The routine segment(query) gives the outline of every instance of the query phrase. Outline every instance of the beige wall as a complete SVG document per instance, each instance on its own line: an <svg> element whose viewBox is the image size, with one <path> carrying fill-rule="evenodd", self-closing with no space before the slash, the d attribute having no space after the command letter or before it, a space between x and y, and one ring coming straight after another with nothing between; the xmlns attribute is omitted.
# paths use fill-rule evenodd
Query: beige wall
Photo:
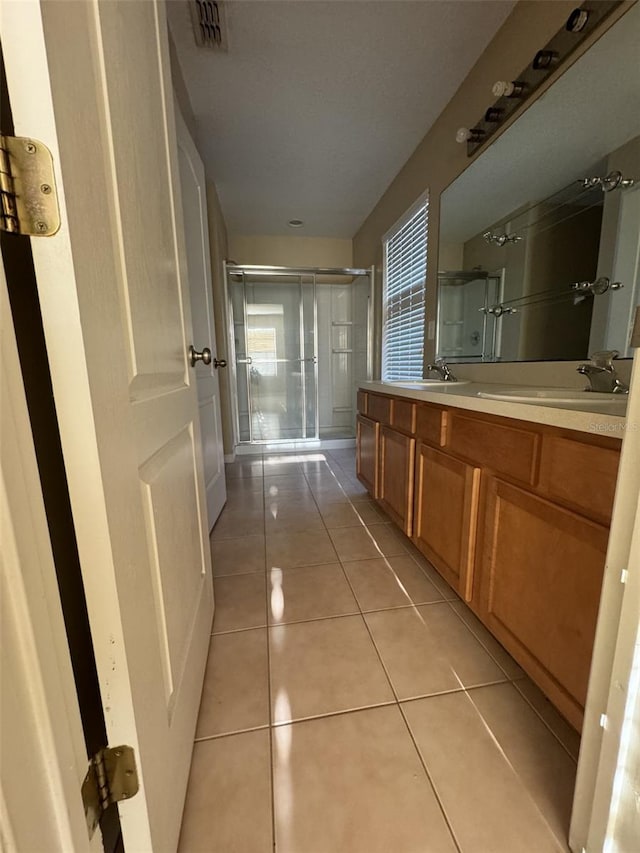
<svg viewBox="0 0 640 853"><path fill-rule="evenodd" d="M354 264L363 267L375 264L379 270L382 264L382 236L427 188L430 194L427 287L427 317L436 318L437 257L439 230L439 199L442 192L474 159L466 157L466 146L455 143L455 131L462 126L473 126L492 102L491 87L495 80L512 80L565 22L569 14L576 6L575 0L520 0L459 89L382 197L354 237ZM610 15L598 30L587 39L571 58L572 63L634 3L626 3ZM425 361L433 360L435 341L426 341L425 346ZM379 330L380 308L378 304L376 323ZM541 88L539 94L556 79L553 75L548 84ZM482 365L486 369L491 370L492 365Z"/></svg>
<svg viewBox="0 0 640 853"><path fill-rule="evenodd" d="M179 62L173 38L170 29L168 33L171 73L175 99L179 106L182 115L189 130L190 134L195 143L196 137L196 122L192 107Z"/></svg>
<svg viewBox="0 0 640 853"><path fill-rule="evenodd" d="M229 258L239 264L250 264L276 266L306 266L343 268L353 266L352 240L348 239L322 238L298 236L229 236Z"/></svg>

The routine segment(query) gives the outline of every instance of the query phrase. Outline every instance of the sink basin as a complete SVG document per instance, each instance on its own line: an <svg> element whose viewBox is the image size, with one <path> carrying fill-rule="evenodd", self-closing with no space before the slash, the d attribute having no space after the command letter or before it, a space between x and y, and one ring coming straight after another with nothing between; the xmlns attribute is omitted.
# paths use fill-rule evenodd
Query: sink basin
<svg viewBox="0 0 640 853"><path fill-rule="evenodd" d="M557 404L568 406L588 406L589 408L606 409L616 414L624 414L626 410L627 396L572 389L535 387L521 387L512 389L502 389L496 392L482 391L478 392L479 397L490 399L516 402Z"/></svg>
<svg viewBox="0 0 640 853"><path fill-rule="evenodd" d="M455 381L446 381L438 379L410 380L404 380L384 381L383 384L388 385L416 390L417 389L425 390L432 387L441 386L454 387L469 384L467 380Z"/></svg>

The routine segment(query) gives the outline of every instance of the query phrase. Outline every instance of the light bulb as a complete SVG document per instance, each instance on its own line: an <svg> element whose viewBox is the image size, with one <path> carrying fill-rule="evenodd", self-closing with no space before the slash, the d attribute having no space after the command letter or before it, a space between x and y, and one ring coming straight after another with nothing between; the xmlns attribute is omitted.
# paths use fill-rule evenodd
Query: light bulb
<svg viewBox="0 0 640 853"><path fill-rule="evenodd" d="M496 97L508 97L512 95L515 88L513 82L501 81L497 81L492 88L492 94Z"/></svg>
<svg viewBox="0 0 640 853"><path fill-rule="evenodd" d="M495 83L492 88L492 92L495 97L518 97L522 95L526 85L520 81L506 81L502 80Z"/></svg>
<svg viewBox="0 0 640 853"><path fill-rule="evenodd" d="M456 140L459 144L468 141L479 143L486 136L486 132L480 128L470 128L460 127L456 133Z"/></svg>

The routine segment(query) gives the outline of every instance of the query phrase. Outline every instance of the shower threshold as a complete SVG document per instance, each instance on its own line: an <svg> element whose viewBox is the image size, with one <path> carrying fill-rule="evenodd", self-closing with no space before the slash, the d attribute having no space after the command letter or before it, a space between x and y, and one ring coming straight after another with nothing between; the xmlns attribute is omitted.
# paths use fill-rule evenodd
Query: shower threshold
<svg viewBox="0 0 640 853"><path fill-rule="evenodd" d="M265 440L249 443L236 444L235 451L236 456L245 455L254 455L260 452L306 452L314 450L326 450L349 449L355 447L355 437L350 438L312 439L301 439L288 441L284 440L271 441Z"/></svg>

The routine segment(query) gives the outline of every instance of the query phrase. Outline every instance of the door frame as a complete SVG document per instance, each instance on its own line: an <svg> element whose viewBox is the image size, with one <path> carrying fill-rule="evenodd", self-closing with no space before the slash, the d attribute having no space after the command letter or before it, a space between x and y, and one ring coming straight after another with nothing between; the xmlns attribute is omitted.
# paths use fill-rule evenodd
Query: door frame
<svg viewBox="0 0 640 853"><path fill-rule="evenodd" d="M78 698L73 673L34 446L3 266L0 262L1 336L2 436L0 494L4 562L1 579L3 606L2 635L2 672L11 674L11 689L4 690L2 722L5 746L0 767L0 841L8 853L20 853L26 843L56 853L99 853L103 850L100 831L89 840L80 792L88 764Z"/></svg>
<svg viewBox="0 0 640 853"><path fill-rule="evenodd" d="M625 708L631 707L635 697L629 693L639 688L631 677L640 622L639 591L640 581L640 351L636 348L632 371L625 429L620 462L590 674L568 845L576 853L602 853L615 814L614 785L616 770L625 745Z"/></svg>

